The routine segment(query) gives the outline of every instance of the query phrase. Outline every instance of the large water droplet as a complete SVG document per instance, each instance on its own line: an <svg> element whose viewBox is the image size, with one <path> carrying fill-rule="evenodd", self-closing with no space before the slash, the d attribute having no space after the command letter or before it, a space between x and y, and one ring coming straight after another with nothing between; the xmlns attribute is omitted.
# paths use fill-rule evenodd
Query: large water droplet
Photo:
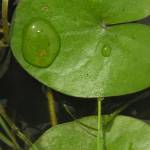
<svg viewBox="0 0 150 150"><path fill-rule="evenodd" d="M111 54L111 47L107 45L104 45L101 52L104 57L109 57Z"/></svg>
<svg viewBox="0 0 150 150"><path fill-rule="evenodd" d="M41 19L37 19L33 21L24 28L23 40L22 45L22 53L25 60L32 65L39 67L47 67L53 62L59 51L60 43L59 37L54 28L48 21Z"/></svg>

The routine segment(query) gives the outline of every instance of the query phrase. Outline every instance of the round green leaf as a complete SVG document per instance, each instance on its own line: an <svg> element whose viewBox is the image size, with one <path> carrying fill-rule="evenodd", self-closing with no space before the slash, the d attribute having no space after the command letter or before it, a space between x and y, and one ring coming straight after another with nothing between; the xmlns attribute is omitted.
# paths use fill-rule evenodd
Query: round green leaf
<svg viewBox="0 0 150 150"><path fill-rule="evenodd" d="M62 124L52 128L47 131L39 138L35 144L39 150L96 150L97 148L97 138L96 131L93 130L84 126L83 126L75 121L68 123ZM150 126L147 124L139 120L133 118L122 116L117 116L110 127L106 129L105 134L105 141L107 150L150 150ZM94 128L98 127L97 126L97 117L93 116L91 117L87 117L80 120L83 123Z"/></svg>
<svg viewBox="0 0 150 150"><path fill-rule="evenodd" d="M14 55L22 66L34 77L49 87L66 94L81 97L102 97L120 95L131 93L147 88L150 84L150 49L150 28L144 25L136 24L117 25L109 27L105 26L104 14L104 10L100 9L104 4L107 8L106 15L109 7L112 7L109 2L105 4L104 2L87 0L44 0L40 1L34 0L22 0L17 9L13 21L11 33L11 46ZM132 19L139 19L140 17L144 17L149 14L148 7L149 0L141 1L137 3L133 9L127 7L129 14L119 12L122 11L116 7L109 10L121 15L121 21L115 14L106 21L106 23L113 23L124 21L129 21ZM36 19L36 26L40 27L41 34L32 34L30 26L34 24ZM126 0L118 3L119 8L124 8L125 4L129 5ZM136 13L132 16L132 10ZM36 54L40 51L40 57ZM47 25L43 25L43 19L46 24ZM42 52L46 49L46 53ZM139 17L139 10L141 14ZM127 17L123 18L125 14ZM46 32L48 35L44 36ZM131 0L128 2L132 3ZM48 55L43 55L43 53Z"/></svg>

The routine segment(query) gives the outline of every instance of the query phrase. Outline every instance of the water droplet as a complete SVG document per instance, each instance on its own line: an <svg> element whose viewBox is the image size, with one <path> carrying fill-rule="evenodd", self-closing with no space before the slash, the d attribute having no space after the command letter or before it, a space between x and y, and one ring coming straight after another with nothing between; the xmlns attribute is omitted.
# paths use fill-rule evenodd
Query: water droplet
<svg viewBox="0 0 150 150"><path fill-rule="evenodd" d="M105 47L104 45L101 52L104 57L109 57L111 54L111 48L109 46L105 45Z"/></svg>
<svg viewBox="0 0 150 150"><path fill-rule="evenodd" d="M54 28L48 21L41 19L37 19L28 24L24 29L23 36L22 49L22 53L25 60L32 65L39 67L48 67L54 60L57 55L58 55L60 46L60 42L59 37L57 33Z"/></svg>

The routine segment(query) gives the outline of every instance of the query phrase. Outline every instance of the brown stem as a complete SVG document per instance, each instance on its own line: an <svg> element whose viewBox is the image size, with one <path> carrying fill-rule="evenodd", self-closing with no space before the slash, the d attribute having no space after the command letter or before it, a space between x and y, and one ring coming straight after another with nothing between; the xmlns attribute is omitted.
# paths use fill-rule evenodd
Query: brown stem
<svg viewBox="0 0 150 150"><path fill-rule="evenodd" d="M50 89L47 93L48 105L49 112L51 124L53 126L57 125L57 118L55 106L55 102L52 91Z"/></svg>

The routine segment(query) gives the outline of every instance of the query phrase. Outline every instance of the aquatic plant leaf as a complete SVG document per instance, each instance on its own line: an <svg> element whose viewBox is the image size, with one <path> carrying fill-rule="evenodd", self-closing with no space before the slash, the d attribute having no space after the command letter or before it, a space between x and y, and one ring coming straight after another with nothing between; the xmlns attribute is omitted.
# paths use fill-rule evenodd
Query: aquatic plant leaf
<svg viewBox="0 0 150 150"><path fill-rule="evenodd" d="M36 145L38 149L43 150L96 150L97 143L96 142L96 131L87 128L81 125L75 121L73 121L73 122L61 124L54 127L45 132L36 142L35 145ZM142 150L140 149L146 150L150 150L150 126L147 124L139 120L133 118L122 116L117 116L114 121L110 129L106 130L105 133L105 138L106 146L107 150ZM92 117L87 117L80 119L81 122L88 125L96 128L97 126L97 117L95 116L90 116Z"/></svg>
<svg viewBox="0 0 150 150"><path fill-rule="evenodd" d="M51 88L65 94L80 97L103 97L121 95L132 93L142 90L150 86L150 27L144 25L133 23L127 23L118 25L108 26L106 24L111 24L137 20L147 16L150 14L149 0L145 0L141 1L137 0L129 0L115 1L107 0L103 1L97 0L44 0L40 1L34 0L22 0L18 6L13 20L11 34L11 46L14 55L23 68L39 81ZM49 26L43 28L43 32L39 36L36 32L36 37L33 38L34 34L31 34L29 25L35 22L36 19L36 24L44 20L44 22L48 22ZM40 47L40 53L36 55L38 51L37 47ZM25 38L26 35L24 31L26 31L28 38ZM42 25L40 25L40 32L42 29ZM46 32L47 36L43 36Z"/></svg>

